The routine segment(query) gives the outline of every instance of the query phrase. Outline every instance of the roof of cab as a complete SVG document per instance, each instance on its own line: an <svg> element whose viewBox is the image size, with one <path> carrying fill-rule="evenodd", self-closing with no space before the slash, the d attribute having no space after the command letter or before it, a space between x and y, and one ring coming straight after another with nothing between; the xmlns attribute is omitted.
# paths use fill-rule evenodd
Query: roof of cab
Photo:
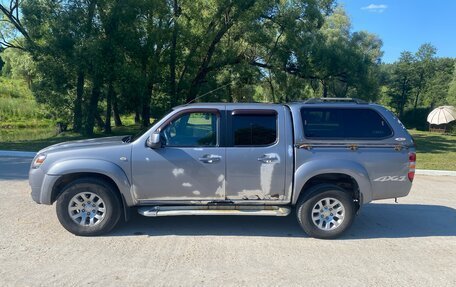
<svg viewBox="0 0 456 287"><path fill-rule="evenodd" d="M201 108L210 107L225 106L229 108L230 107L245 107L249 106L254 107L261 107L265 108L270 107L277 107L284 106L283 104L267 103L257 103L253 102L249 103L230 103L218 102L215 102L211 103L196 103L186 104L174 107L174 109L177 109L185 107L190 107Z"/></svg>
<svg viewBox="0 0 456 287"><path fill-rule="evenodd" d="M319 107L335 106L340 107L340 106L347 107L360 107L368 105L371 106L379 106L376 104L372 104L360 99L350 98L313 98L308 100L291 102L283 104L267 103L258 103L254 102L246 103L226 103L222 102L208 103L196 103L186 104L174 107L174 109L179 109L185 107L191 107L202 108L209 107L226 106L227 108L244 107L259 107L264 108L282 106L297 107L301 107L304 105Z"/></svg>

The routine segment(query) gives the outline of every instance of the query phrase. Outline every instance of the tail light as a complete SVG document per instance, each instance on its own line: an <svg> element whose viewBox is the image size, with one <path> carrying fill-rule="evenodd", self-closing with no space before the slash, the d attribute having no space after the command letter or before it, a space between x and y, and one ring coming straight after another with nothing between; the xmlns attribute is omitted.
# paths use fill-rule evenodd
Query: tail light
<svg viewBox="0 0 456 287"><path fill-rule="evenodd" d="M408 179L412 182L414 178L415 173L416 159L416 153L412 152L410 153L409 154L409 166Z"/></svg>

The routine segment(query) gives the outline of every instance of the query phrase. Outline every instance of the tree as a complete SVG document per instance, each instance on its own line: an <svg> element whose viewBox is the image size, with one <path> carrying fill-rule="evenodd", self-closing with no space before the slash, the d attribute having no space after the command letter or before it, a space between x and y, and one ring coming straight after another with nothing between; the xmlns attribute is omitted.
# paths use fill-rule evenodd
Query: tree
<svg viewBox="0 0 456 287"><path fill-rule="evenodd" d="M455 106L456 106L456 61L454 64L454 68L452 76L452 79L448 86L449 86L448 88L447 97L446 97L448 104Z"/></svg>
<svg viewBox="0 0 456 287"><path fill-rule="evenodd" d="M391 81L389 85L389 93L392 99L392 103L399 115L399 118L403 116L405 106L410 99L413 86L416 76L413 66L415 59L412 53L408 51L405 51L401 53L398 63L397 61L394 65L391 77Z"/></svg>
<svg viewBox="0 0 456 287"><path fill-rule="evenodd" d="M435 71L435 60L436 48L429 43L425 43L420 46L418 50L415 54L415 63L416 81L414 84L414 109L416 109L419 103L419 97L426 88L429 79L432 78Z"/></svg>
<svg viewBox="0 0 456 287"><path fill-rule="evenodd" d="M18 4L3 13L8 25L24 39L21 48L26 49L36 67L36 78L31 85L37 100L51 106L56 115L73 123L73 130L91 135L97 122L108 134L111 129L111 119L120 126L120 113L135 113L135 121L144 126L149 125L151 115L158 116L173 106L193 101L250 101L257 100L279 102L302 99L314 96L353 96L369 99L376 99L379 88L378 80L382 41L376 36L365 32L352 32L349 19L341 7L335 7L332 0L272 1L214 0L207 1L151 0L39 0L10 1ZM12 36L7 40L17 39Z"/></svg>
<svg viewBox="0 0 456 287"><path fill-rule="evenodd" d="M33 45L34 44L22 22L20 8L21 0L11 0L9 1L0 1L0 47L13 48L24 50L28 49L23 44ZM26 41L21 41L22 36Z"/></svg>
<svg viewBox="0 0 456 287"><path fill-rule="evenodd" d="M433 107L436 105L444 105L449 100L447 96L450 84L452 72L454 68L454 59L448 58L435 58L436 48L429 43L425 43L419 47L418 51L414 54L407 51L402 52L399 61L389 65L384 65L382 69L382 77L380 82L383 86L384 93L382 97L385 104L393 106L401 118L406 108L412 108L409 119L419 123L418 114L419 108Z"/></svg>
<svg viewBox="0 0 456 287"><path fill-rule="evenodd" d="M36 77L36 66L34 61L29 53L21 49L7 49L1 53L1 57L5 64L5 67L2 74L7 74L9 73L11 77L16 78L24 79L30 89Z"/></svg>

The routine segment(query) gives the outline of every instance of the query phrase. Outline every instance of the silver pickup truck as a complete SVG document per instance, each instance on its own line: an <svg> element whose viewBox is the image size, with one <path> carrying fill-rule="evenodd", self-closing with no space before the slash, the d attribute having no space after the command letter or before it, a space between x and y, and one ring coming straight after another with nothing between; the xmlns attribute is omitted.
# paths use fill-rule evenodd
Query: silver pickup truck
<svg viewBox="0 0 456 287"><path fill-rule="evenodd" d="M348 229L361 206L374 200L406 196L410 191L414 174L416 156L413 139L398 119L384 107L354 99L312 99L305 102L278 104L199 103L179 106L145 132L137 136L112 137L60 143L41 150L32 161L29 177L33 200L42 204L56 204L58 219L67 230L77 235L100 235L113 229L121 218L128 219L132 209L145 216L217 215L287 216L294 209L299 223L308 235L319 238L335 238Z"/></svg>

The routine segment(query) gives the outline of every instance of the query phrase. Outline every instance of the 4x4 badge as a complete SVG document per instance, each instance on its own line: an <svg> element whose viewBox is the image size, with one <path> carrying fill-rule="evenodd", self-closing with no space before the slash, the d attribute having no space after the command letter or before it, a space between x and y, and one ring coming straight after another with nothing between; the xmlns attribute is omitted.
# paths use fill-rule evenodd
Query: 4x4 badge
<svg viewBox="0 0 456 287"><path fill-rule="evenodd" d="M404 181L406 180L406 176L384 176L380 177L376 179L373 180L375 181L383 182L390 181Z"/></svg>

